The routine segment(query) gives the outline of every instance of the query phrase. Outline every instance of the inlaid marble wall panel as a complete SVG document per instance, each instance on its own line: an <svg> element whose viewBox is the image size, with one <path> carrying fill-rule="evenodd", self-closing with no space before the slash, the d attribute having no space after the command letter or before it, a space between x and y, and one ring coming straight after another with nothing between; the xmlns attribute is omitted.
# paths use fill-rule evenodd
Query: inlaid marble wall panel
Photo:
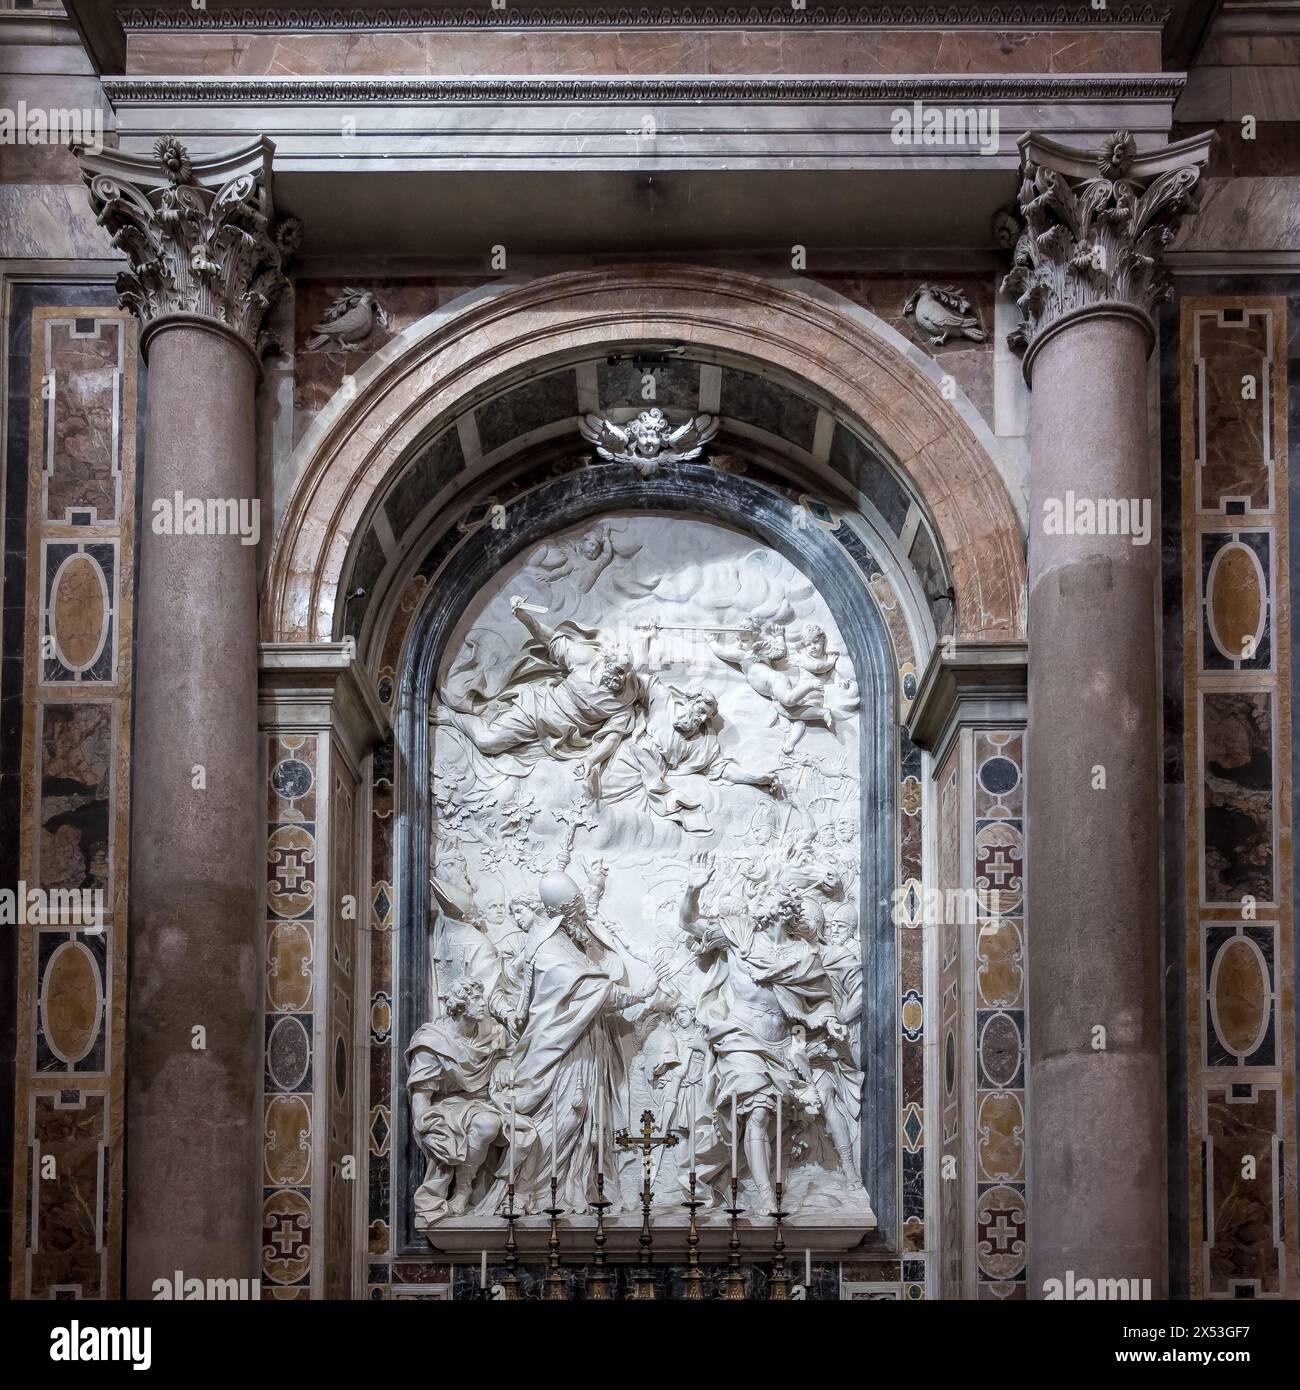
<svg viewBox="0 0 1300 1390"><path fill-rule="evenodd" d="M131 726L137 371L135 324L124 311L91 305L33 307L29 327L30 386L26 442L10 430L10 468L26 466L25 487L9 489L8 505L26 496L25 617L21 647L22 693L20 818L16 825L18 881L28 909L17 933L15 1132L11 1291L16 1298L111 1298L120 1292L124 1030ZM13 514L7 517L6 537L20 533Z"/></svg>
<svg viewBox="0 0 1300 1390"><path fill-rule="evenodd" d="M362 829L357 783L336 744L332 755L336 769L332 777L331 818L331 1001L327 1034L329 1125L326 1147L328 1170L328 1245L324 1290L326 1298L350 1298L358 1203L363 1200L363 1163L356 1131L355 1096L354 1055L357 1038L356 1006L360 967L358 922L361 908L357 858Z"/></svg>
<svg viewBox="0 0 1300 1390"><path fill-rule="evenodd" d="M961 926L945 912L937 923L931 913L928 929L937 939L939 989L938 1012L938 1078L940 1130L939 1175L938 1179L939 1287L941 1298L961 1298L964 1291L964 1229L963 1206L964 1169L962 1108L964 1039L963 1035ZM960 802L961 744L955 746L937 777L937 851L936 886L945 899L963 886L961 855L961 811Z"/></svg>
<svg viewBox="0 0 1300 1390"><path fill-rule="evenodd" d="M1190 1294L1208 1298L1295 1296L1295 1057L1291 738L1291 622L1289 584L1286 303L1283 298L1185 298L1180 305L1185 843L1185 961Z"/></svg>
<svg viewBox="0 0 1300 1390"><path fill-rule="evenodd" d="M1025 974L1026 970L1023 733L979 731L974 732L974 876L978 922L974 948L975 1054L973 1091L976 1183L976 1260L979 1298L1026 1298L1026 1163L1027 1147Z"/></svg>
<svg viewBox="0 0 1300 1390"><path fill-rule="evenodd" d="M367 1170L367 1250L371 1257L389 1254L392 1246L391 1204L392 1178L392 1089L394 1082L394 992L396 936L394 930L394 749L392 736L373 753L370 825L371 886L368 918L369 984L366 1150Z"/></svg>
<svg viewBox="0 0 1300 1390"><path fill-rule="evenodd" d="M313 1075L318 1066L316 1021L325 1003L320 998L318 871L318 739L315 735L286 733L266 736L268 780L267 843L264 1111L265 1132L262 1197L263 1227L262 1290L264 1299L309 1298L314 1238L312 1196L321 1182L316 1170L318 1120Z"/></svg>

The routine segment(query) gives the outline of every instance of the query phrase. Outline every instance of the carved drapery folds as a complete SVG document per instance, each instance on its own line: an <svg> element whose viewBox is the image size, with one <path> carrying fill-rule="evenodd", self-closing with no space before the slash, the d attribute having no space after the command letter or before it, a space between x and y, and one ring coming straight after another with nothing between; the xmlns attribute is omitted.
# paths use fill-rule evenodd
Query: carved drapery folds
<svg viewBox="0 0 1300 1390"><path fill-rule="evenodd" d="M98 221L110 232L113 245L127 256L131 266L118 274L116 285L121 303L137 315L146 333L169 315L193 315L227 327L259 356L266 347L266 315L287 284L282 268L301 240L301 226L294 217L275 221L271 195L271 142L263 138L248 146L214 156L193 159L179 141L167 136L157 141L152 158L106 150L94 153L74 145Z"/></svg>
<svg viewBox="0 0 1300 1390"><path fill-rule="evenodd" d="M1096 153L1077 150L1031 133L1021 138L1022 180L1017 203L1025 224L1015 245L1013 268L1003 280L1003 292L1015 295L1024 321L1007 339L1014 350L1026 353L1026 376L1036 347L1064 320L1081 312L1106 310L1131 313L1143 321L1154 343L1153 309L1169 295L1168 276L1158 263L1185 214L1195 209L1201 175L1213 138L1209 133L1139 155L1134 137L1122 130L1106 138Z"/></svg>

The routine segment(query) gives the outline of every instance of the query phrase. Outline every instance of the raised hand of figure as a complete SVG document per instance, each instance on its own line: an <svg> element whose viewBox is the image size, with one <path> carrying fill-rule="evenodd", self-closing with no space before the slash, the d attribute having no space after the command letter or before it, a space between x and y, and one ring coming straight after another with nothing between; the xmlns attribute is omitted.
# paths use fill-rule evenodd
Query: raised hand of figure
<svg viewBox="0 0 1300 1390"><path fill-rule="evenodd" d="M583 859L582 862L588 879L603 881L608 877L608 864L602 859L598 857L590 860Z"/></svg>
<svg viewBox="0 0 1300 1390"><path fill-rule="evenodd" d="M700 851L691 856L688 869L688 887L692 890L698 890L704 887L711 879L715 870L715 866L712 854L706 851Z"/></svg>
<svg viewBox="0 0 1300 1390"><path fill-rule="evenodd" d="M837 1018L829 1018L826 1022L825 1026L827 1034L836 1041L842 1041L848 1037L848 1026Z"/></svg>

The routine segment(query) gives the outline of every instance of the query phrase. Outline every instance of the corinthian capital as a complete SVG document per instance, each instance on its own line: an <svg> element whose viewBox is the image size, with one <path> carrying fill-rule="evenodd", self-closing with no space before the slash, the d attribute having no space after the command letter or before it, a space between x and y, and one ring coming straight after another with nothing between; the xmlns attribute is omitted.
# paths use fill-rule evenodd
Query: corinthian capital
<svg viewBox="0 0 1300 1390"><path fill-rule="evenodd" d="M281 268L300 242L300 224L293 218L275 221L271 196L271 141L264 139L221 154L192 159L181 142L167 136L157 141L152 158L73 145L98 221L110 232L113 245L127 256L131 267L119 273L116 284L119 300L141 320L145 342L162 322L179 316L206 320L232 332L258 357L264 344L267 313L287 283Z"/></svg>
<svg viewBox="0 0 1300 1390"><path fill-rule="evenodd" d="M1100 312L1127 313L1141 320L1154 344L1153 309L1169 295L1169 278L1158 262L1186 213L1194 208L1213 137L1210 132L1140 155L1131 134L1121 131L1106 138L1096 153L1077 150L1028 132L1021 138L1022 178L1018 201L1025 225L1015 246L1014 265L1003 281L1003 292L1015 295L1024 320L1008 339L1014 350L1027 351L1025 369L1027 378L1035 351L1049 335L1078 315Z"/></svg>

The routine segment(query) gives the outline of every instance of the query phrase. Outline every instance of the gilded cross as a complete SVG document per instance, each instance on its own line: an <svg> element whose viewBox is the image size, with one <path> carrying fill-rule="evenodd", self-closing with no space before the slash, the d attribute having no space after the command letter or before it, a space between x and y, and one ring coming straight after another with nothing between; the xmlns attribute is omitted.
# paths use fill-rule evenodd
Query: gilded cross
<svg viewBox="0 0 1300 1390"><path fill-rule="evenodd" d="M615 1136L615 1143L617 1147L624 1149L640 1148L642 1152L644 1186L648 1189L651 1181L651 1160L654 1147L660 1145L667 1147L675 1146L679 1141L679 1136L675 1134L657 1136L653 1134L654 1122L653 1111L647 1110L642 1113L640 1136L634 1136L626 1129Z"/></svg>

